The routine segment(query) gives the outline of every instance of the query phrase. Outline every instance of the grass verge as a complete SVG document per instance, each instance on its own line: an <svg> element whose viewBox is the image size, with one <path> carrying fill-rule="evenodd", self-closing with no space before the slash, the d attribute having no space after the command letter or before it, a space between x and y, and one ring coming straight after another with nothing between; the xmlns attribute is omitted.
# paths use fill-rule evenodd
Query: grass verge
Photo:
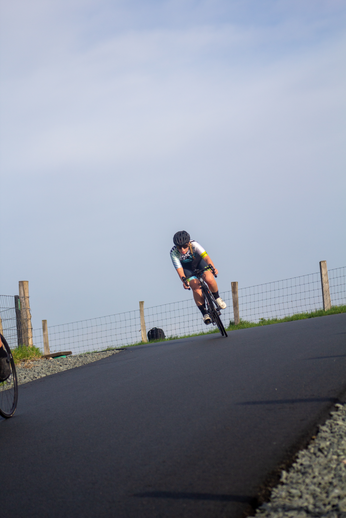
<svg viewBox="0 0 346 518"><path fill-rule="evenodd" d="M12 355L14 359L15 364L19 364L21 362L32 360L37 360L41 358L42 357L42 353L38 347L32 346L29 347L25 346L19 346L19 347L12 350Z"/></svg>
<svg viewBox="0 0 346 518"><path fill-rule="evenodd" d="M312 311L314 312L301 313L279 319L278 318L272 319L267 319L261 318L260 321L256 323L240 320L240 324L236 325L231 321L227 331L230 331L248 328L287 322L312 318L330 315L342 313L346 313L346 305L344 306L333 306L331 309L326 311L322 310Z"/></svg>

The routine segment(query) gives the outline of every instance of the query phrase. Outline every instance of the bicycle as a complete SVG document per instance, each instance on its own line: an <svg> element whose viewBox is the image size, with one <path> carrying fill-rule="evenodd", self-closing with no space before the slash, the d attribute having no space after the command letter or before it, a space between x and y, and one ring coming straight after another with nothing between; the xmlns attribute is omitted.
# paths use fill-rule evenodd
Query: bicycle
<svg viewBox="0 0 346 518"><path fill-rule="evenodd" d="M211 321L211 323L217 326L222 336L228 336L220 317L221 310L216 302L216 301L206 282L203 277L204 272L208 270L212 271L213 274L216 278L215 269L210 264L202 269L194 269L193 275L197 278L200 283L200 287L204 298ZM186 277L184 277L183 280L186 286L190 288L188 285Z"/></svg>
<svg viewBox="0 0 346 518"><path fill-rule="evenodd" d="M0 334L1 341L7 354L7 358L1 358L2 362L4 359L4 365L6 373L4 379L0 381L0 415L5 418L11 418L16 411L18 399L18 380L14 360L9 346L5 338Z"/></svg>

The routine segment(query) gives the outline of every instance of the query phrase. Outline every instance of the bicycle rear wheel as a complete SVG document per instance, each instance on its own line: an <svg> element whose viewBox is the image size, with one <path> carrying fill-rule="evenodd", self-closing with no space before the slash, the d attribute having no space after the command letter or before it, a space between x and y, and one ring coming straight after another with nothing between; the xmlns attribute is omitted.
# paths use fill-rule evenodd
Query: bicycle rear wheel
<svg viewBox="0 0 346 518"><path fill-rule="evenodd" d="M210 316L212 321L218 328L221 334L221 335L226 337L228 336L220 317L218 309L216 308L216 304L211 295L209 291L210 290L205 290L205 297L208 309L209 315Z"/></svg>
<svg viewBox="0 0 346 518"><path fill-rule="evenodd" d="M7 353L8 357L8 361L10 368L10 374L5 381L0 382L0 415L5 418L9 418L14 414L17 407L18 397L18 384L16 370L15 365L11 351L5 338L1 334L0 336L3 344Z"/></svg>

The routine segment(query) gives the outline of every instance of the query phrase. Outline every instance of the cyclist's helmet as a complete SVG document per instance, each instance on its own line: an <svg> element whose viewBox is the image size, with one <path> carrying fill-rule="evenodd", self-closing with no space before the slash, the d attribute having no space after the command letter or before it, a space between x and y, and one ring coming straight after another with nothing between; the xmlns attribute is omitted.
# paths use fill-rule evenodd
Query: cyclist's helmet
<svg viewBox="0 0 346 518"><path fill-rule="evenodd" d="M182 246L188 244L190 241L190 236L188 232L184 231L180 231L176 233L173 238L173 241L176 246Z"/></svg>

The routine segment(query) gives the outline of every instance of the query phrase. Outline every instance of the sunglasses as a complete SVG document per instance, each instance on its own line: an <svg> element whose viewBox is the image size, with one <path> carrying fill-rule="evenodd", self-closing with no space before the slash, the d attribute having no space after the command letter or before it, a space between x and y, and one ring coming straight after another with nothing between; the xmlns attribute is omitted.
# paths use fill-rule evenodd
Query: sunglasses
<svg viewBox="0 0 346 518"><path fill-rule="evenodd" d="M177 245L178 250L179 249L188 248L189 244L188 243L184 245Z"/></svg>

